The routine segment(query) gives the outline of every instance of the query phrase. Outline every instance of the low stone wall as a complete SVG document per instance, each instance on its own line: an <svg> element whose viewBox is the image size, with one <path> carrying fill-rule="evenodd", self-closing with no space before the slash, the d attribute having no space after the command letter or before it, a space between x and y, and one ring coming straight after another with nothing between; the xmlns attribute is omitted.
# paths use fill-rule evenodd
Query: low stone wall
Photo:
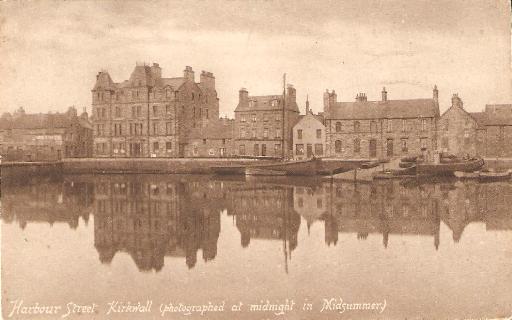
<svg viewBox="0 0 512 320"><path fill-rule="evenodd" d="M192 159L140 158L120 159L106 158L89 158L85 159L65 159L63 162L63 173L68 174L97 173L159 173L182 174L212 174L210 167L216 166L237 165L252 163L258 160L246 159L227 159L223 158L215 159Z"/></svg>

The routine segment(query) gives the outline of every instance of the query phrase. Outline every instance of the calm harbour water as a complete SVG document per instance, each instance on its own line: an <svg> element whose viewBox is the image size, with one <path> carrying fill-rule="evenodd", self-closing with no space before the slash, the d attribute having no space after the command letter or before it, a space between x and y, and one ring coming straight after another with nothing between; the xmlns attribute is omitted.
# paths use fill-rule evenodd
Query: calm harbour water
<svg viewBox="0 0 512 320"><path fill-rule="evenodd" d="M11 301L22 299L24 304L62 305L63 313L48 318L57 319L67 312L67 303L98 304L96 318L179 319L444 319L512 316L512 182L503 183L388 181L354 184L309 179L215 178L204 176L149 175L66 176L60 180L38 179L2 186L2 293L3 315L6 319L13 308ZM226 305L223 313L208 312L202 317L198 314L168 313L161 317L159 309L161 304L207 305L209 303ZM384 311L370 310L321 311L324 299L333 298L348 303L385 303ZM151 313L115 313L106 315L109 302L146 304L147 299L153 301ZM286 300L295 302L293 310L280 315L266 311L246 312L249 304L284 304ZM240 301L244 304L239 314L227 310ZM313 311L302 311L305 300L313 305ZM14 314L13 318L41 318ZM91 318L84 314L79 319Z"/></svg>

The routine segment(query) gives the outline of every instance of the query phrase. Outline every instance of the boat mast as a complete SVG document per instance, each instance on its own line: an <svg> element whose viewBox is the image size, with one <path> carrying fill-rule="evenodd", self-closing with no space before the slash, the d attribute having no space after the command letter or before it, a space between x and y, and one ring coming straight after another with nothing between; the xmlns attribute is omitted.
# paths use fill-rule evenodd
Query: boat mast
<svg viewBox="0 0 512 320"><path fill-rule="evenodd" d="M285 160L285 117L286 97L286 73L284 73L283 76L283 99L282 118L282 160Z"/></svg>

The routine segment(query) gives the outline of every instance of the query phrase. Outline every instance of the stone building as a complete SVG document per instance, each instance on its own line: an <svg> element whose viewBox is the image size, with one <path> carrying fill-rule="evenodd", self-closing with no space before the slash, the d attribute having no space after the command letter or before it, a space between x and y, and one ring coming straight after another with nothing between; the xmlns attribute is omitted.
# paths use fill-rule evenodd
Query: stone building
<svg viewBox="0 0 512 320"><path fill-rule="evenodd" d="M479 153L485 157L492 158L512 158L512 104L494 104L490 105L486 105L484 112L470 113L476 119L479 124L479 129L477 133L477 146Z"/></svg>
<svg viewBox="0 0 512 320"><path fill-rule="evenodd" d="M455 93L452 98L452 105L440 118L438 135L440 151L460 156L467 155L488 158L508 158L512 157L512 147L510 141L512 138L512 105L508 104L494 105L486 105L484 112L468 112L464 109L462 99Z"/></svg>
<svg viewBox="0 0 512 320"><path fill-rule="evenodd" d="M206 126L193 129L189 137L189 143L192 148L188 148L185 157L231 157L233 154L233 140L234 120L232 119L222 118L219 120L213 121Z"/></svg>
<svg viewBox="0 0 512 320"><path fill-rule="evenodd" d="M283 95L249 96L247 90L243 87L239 92L239 102L235 110L234 149L235 154L239 156L255 156L287 158L291 158L292 150L292 129L296 122L299 116L299 110L296 101L296 91L290 84L287 88L285 97L286 101L283 100Z"/></svg>
<svg viewBox="0 0 512 320"><path fill-rule="evenodd" d="M309 108L309 101L306 101L306 114L300 116L297 122L293 128L293 157L297 160L301 160L315 157L319 158L324 156L325 144L325 127L323 123L323 117L316 115L315 116Z"/></svg>
<svg viewBox="0 0 512 320"><path fill-rule="evenodd" d="M107 71L99 71L92 93L94 136L94 155L100 157L182 157L189 153L191 146L188 141L191 131L195 128L208 126L210 122L219 119L219 104L215 84L215 79L212 73L203 71L200 76L200 82L196 83L194 72L190 66L186 67L182 77L170 78L163 78L159 64L155 63L151 66L137 64L128 80L117 83L113 82Z"/></svg>
<svg viewBox="0 0 512 320"><path fill-rule="evenodd" d="M438 140L439 150L445 153L453 154L459 156L469 155L473 156L477 155L481 155L481 150L477 147L483 143L481 143L482 135L481 131L483 128L474 115L466 111L463 106L463 102L457 94L452 95L452 105L441 115L438 130Z"/></svg>
<svg viewBox="0 0 512 320"><path fill-rule="evenodd" d="M436 86L433 91L433 98L425 99L388 100L387 91L383 88L381 101L368 101L365 93L358 94L354 102L338 102L335 90L324 92L324 112L326 131L326 156L335 158L352 159L374 159L402 157L408 155L417 155L422 154L426 156L432 155L436 147L436 141L437 121L439 117L438 92Z"/></svg>
<svg viewBox="0 0 512 320"><path fill-rule="evenodd" d="M5 113L0 119L0 153L5 160L10 161L54 161L59 160L65 157L88 157L92 156L92 127L85 111L78 117L77 111L74 107L70 107L66 113L27 114L22 107L13 114Z"/></svg>

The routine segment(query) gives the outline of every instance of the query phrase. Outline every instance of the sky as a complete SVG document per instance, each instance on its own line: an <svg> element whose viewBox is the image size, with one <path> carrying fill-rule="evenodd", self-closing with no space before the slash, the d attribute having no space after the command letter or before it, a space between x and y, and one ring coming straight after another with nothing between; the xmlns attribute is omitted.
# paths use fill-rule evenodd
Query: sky
<svg viewBox="0 0 512 320"><path fill-rule="evenodd" d="M441 112L449 107L452 94L458 93L468 111L480 111L489 103L512 103L510 2L506 0L414 0L279 1L275 0L120 1L3 1L0 6L0 112L12 111L23 106L27 112L65 111L69 106L90 110L92 88L99 70L107 70L116 83L128 79L137 62L159 63L164 77L181 77L185 66L193 66L197 82L202 69L215 74L221 115L232 116L238 101L238 91L242 86L248 89L250 95L281 94L283 73L287 73L287 81L297 89L297 100L303 113L307 94L314 112L323 111L322 96L326 89L337 91L339 101L353 101L357 93L365 92L370 100L380 100L382 87L387 87L388 99L431 98L434 84L439 88Z"/></svg>

